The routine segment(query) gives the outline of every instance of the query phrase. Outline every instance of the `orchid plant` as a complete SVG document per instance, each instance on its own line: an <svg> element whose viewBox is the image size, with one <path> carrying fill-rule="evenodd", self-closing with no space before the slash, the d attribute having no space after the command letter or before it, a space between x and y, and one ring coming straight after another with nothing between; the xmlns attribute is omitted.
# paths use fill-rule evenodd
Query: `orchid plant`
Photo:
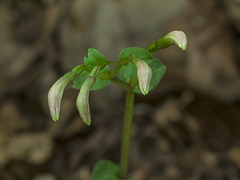
<svg viewBox="0 0 240 180"><path fill-rule="evenodd" d="M71 82L73 83L73 87L80 90L76 101L76 105L83 122L90 127L91 121L91 117L89 103L89 96L91 91L101 89L108 85L110 81L123 88L127 91L122 141L120 164L119 166L112 162L107 160L101 160L94 167L92 175L92 180L133 180L133 178L128 176L128 170L129 154L131 135L131 130L133 114L134 102L135 93L146 95L151 91L156 88L166 71L166 66L161 63L158 59L153 57L152 53L160 49L166 48L174 44L178 46L183 50L185 50L187 45L187 39L185 33L181 31L173 31L162 38L149 44L145 49L137 47L130 47L122 50L119 55L119 61L117 62L107 60L100 52L95 49L91 48L88 51L88 57L83 58L85 65L79 65L56 81L50 89L48 95L48 102L51 116L54 121L59 120L61 101L65 87ZM115 66L111 72L109 65Z"/></svg>

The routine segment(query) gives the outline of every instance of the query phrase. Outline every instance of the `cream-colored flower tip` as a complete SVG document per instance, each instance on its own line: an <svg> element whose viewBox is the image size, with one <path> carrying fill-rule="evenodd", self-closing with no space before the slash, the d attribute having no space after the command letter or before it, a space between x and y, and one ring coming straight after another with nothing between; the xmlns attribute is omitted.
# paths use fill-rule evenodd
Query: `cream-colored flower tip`
<svg viewBox="0 0 240 180"><path fill-rule="evenodd" d="M168 37L169 38L178 46L183 50L186 50L187 46L187 38L184 32L182 31L173 31L171 32L167 35Z"/></svg>

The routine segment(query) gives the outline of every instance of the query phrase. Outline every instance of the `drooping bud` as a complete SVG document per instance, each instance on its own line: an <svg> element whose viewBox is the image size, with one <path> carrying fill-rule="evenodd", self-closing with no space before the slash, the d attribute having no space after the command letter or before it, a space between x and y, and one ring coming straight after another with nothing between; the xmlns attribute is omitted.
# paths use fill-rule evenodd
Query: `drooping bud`
<svg viewBox="0 0 240 180"><path fill-rule="evenodd" d="M187 38L184 32L180 31L173 31L169 33L166 37L170 39L168 40L170 40L175 44L181 48L182 50L186 50L187 46Z"/></svg>
<svg viewBox="0 0 240 180"><path fill-rule="evenodd" d="M144 96L145 95L148 94L150 88L150 84L152 77L152 71L151 69L146 62L140 59L135 59L131 62L133 62L137 68L137 72L138 82L140 90Z"/></svg>
<svg viewBox="0 0 240 180"><path fill-rule="evenodd" d="M76 105L82 119L84 123L88 125L88 127L91 123L91 117L89 103L89 97L90 91L96 80L96 78L100 70L100 66L96 66L92 71L90 74L90 76L86 79L81 88L77 98Z"/></svg>
<svg viewBox="0 0 240 180"><path fill-rule="evenodd" d="M152 52L156 51L160 49L166 48L170 46L175 44L183 50L186 50L187 46L187 38L184 32L180 31L172 31L162 38L149 44L146 49L147 51Z"/></svg>
<svg viewBox="0 0 240 180"><path fill-rule="evenodd" d="M73 80L75 75L74 74L73 72L68 72L54 83L52 87L50 89L48 93L48 103L50 111L51 116L54 121L57 121L59 119L60 109L61 102L64 90L68 83L69 83Z"/></svg>

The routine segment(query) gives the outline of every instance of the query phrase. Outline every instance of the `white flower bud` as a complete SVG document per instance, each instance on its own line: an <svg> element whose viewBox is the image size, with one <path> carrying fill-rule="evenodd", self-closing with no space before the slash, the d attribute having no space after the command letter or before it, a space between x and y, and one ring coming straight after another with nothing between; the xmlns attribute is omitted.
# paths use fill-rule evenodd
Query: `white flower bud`
<svg viewBox="0 0 240 180"><path fill-rule="evenodd" d="M186 50L187 46L187 38L184 32L180 31L173 31L169 33L166 37L168 38L183 50Z"/></svg>
<svg viewBox="0 0 240 180"><path fill-rule="evenodd" d="M56 81L50 89L48 93L48 103L50 111L51 116L54 121L57 121L59 119L60 109L61 102L64 90L68 83L70 83L74 78L74 74L73 72L69 72Z"/></svg>
<svg viewBox="0 0 240 180"><path fill-rule="evenodd" d="M148 93L150 89L150 84L152 77L152 71L151 69L146 62L140 59L136 59L138 60L133 60L133 65L134 63L137 68L137 72L138 82L140 90L144 96L145 95L148 94Z"/></svg>
<svg viewBox="0 0 240 180"><path fill-rule="evenodd" d="M89 105L89 96L91 89L95 82L100 69L100 66L96 66L92 71L90 75L85 81L82 86L78 95L76 103L77 108L83 121L83 122L89 126L91 123L91 117Z"/></svg>

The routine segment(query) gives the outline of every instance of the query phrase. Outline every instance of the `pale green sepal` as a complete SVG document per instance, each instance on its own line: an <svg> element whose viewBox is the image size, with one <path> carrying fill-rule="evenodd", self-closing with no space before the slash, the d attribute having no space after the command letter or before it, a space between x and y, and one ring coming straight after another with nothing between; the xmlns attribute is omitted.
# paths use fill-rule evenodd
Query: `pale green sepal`
<svg viewBox="0 0 240 180"><path fill-rule="evenodd" d="M57 121L59 118L61 102L64 90L68 83L70 83L75 77L75 76L74 72L68 72L54 83L52 87L50 89L48 93L48 103L50 111L51 116L54 121Z"/></svg>
<svg viewBox="0 0 240 180"><path fill-rule="evenodd" d="M95 165L92 174L92 180L134 180L134 178L130 177L125 178L121 178L117 175L119 175L119 167L114 163L108 160L101 160Z"/></svg>
<svg viewBox="0 0 240 180"><path fill-rule="evenodd" d="M83 65L79 65L75 67L72 71L73 72L77 75L81 74L86 68L87 67Z"/></svg>
<svg viewBox="0 0 240 180"><path fill-rule="evenodd" d="M89 96L91 89L94 84L96 80L96 78L100 70L100 66L96 66L92 71L90 74L90 76L86 79L81 88L77 98L76 105L82 119L84 123L88 125L88 127L91 123L91 117L89 103Z"/></svg>

